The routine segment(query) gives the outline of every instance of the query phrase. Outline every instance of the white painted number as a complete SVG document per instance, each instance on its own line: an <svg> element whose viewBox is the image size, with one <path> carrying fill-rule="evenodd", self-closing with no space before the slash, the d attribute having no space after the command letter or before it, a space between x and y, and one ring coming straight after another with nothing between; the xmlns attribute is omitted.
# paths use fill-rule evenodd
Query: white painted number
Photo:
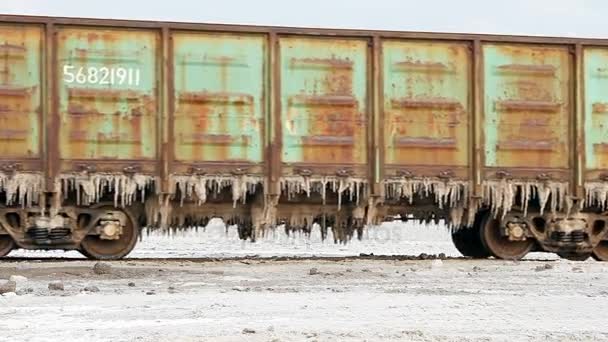
<svg viewBox="0 0 608 342"><path fill-rule="evenodd" d="M63 71L64 77L64 81L67 83L72 83L75 81L75 77L73 73L74 67L75 66L69 65L64 65Z"/></svg>
<svg viewBox="0 0 608 342"><path fill-rule="evenodd" d="M82 84L117 85L139 86L141 79L140 70L137 68L111 67L113 68L103 67L76 67L72 65L64 65L63 68L64 82L69 84L73 83Z"/></svg>

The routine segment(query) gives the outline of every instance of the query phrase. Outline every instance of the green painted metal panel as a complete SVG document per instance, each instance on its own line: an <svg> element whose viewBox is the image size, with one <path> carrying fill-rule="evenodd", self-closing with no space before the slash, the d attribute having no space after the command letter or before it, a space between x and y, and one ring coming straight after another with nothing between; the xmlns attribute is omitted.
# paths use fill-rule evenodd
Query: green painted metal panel
<svg viewBox="0 0 608 342"><path fill-rule="evenodd" d="M174 53L175 104L174 125L174 154L177 161L211 161L224 162L229 161L259 163L263 161L264 116L266 105L265 99L266 43L265 36L207 33L177 33L173 35Z"/></svg>
<svg viewBox="0 0 608 342"><path fill-rule="evenodd" d="M485 165L489 167L516 167L536 169L551 168L567 168L569 160L569 116L571 112L570 94L571 66L571 57L566 47L554 47L534 45L514 45L488 44L483 46L484 80L484 123L485 149Z"/></svg>
<svg viewBox="0 0 608 342"><path fill-rule="evenodd" d="M591 170L608 169L608 49L602 48L586 48L584 51L584 84L585 96L584 101L585 105L584 116L585 146L586 168Z"/></svg>
<svg viewBox="0 0 608 342"><path fill-rule="evenodd" d="M279 42L280 49L281 85L282 158L283 163L334 164L362 164L366 162L367 135L366 131L367 65L367 42L363 40L290 37L282 37Z"/></svg>
<svg viewBox="0 0 608 342"><path fill-rule="evenodd" d="M1 25L0 30L0 158L20 159L25 158L36 158L40 157L41 119L42 54L43 40L42 28L36 26L16 25Z"/></svg>
<svg viewBox="0 0 608 342"><path fill-rule="evenodd" d="M468 136L470 81L470 51L467 44L412 41L385 41L382 46L383 64L385 159L386 164L401 165L451 166L466 166L468 162Z"/></svg>
<svg viewBox="0 0 608 342"><path fill-rule="evenodd" d="M159 35L152 31L146 31L87 28L59 28L57 35L57 68L59 95L59 107L61 119L59 134L61 159L108 159L127 160L152 159L156 157L158 76L157 51Z"/></svg>

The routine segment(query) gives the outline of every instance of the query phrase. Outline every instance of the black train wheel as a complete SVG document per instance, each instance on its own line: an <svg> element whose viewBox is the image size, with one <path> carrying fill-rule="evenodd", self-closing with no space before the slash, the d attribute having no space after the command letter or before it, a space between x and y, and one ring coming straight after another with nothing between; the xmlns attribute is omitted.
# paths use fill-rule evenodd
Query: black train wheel
<svg viewBox="0 0 608 342"><path fill-rule="evenodd" d="M3 257L9 254L15 247L15 243L13 239L10 235L0 235L0 257Z"/></svg>
<svg viewBox="0 0 608 342"><path fill-rule="evenodd" d="M100 260L115 260L123 258L131 252L135 246L139 233L139 227L137 222L127 210L115 208L111 206L104 206L103 208L115 211L121 211L125 213L127 217L127 222L122 228L122 233L118 239L114 240L109 240L101 239L99 236L93 235L86 236L81 243L79 251L89 259Z"/></svg>
<svg viewBox="0 0 608 342"><path fill-rule="evenodd" d="M608 240L603 240L598 243L598 244L594 249L592 253L593 258L598 261L608 261Z"/></svg>
<svg viewBox="0 0 608 342"><path fill-rule="evenodd" d="M484 213L486 212L480 212L476 214L474 223L472 227L461 228L452 232L451 236L455 247L463 256L475 258L486 258L490 256L490 253L486 250L481 241L480 234L480 229Z"/></svg>
<svg viewBox="0 0 608 342"><path fill-rule="evenodd" d="M486 213L482 222L480 230L480 235L482 243L487 250L495 257L499 259L512 260L518 260L522 258L534 248L536 242L532 239L528 239L521 241L512 241L508 239L508 237L502 235L500 231L500 220L496 218L492 217L491 213Z"/></svg>

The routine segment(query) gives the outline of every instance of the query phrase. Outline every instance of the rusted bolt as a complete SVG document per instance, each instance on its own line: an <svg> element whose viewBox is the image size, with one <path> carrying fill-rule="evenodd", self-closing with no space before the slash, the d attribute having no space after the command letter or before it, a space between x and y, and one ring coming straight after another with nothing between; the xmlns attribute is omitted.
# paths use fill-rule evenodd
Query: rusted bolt
<svg viewBox="0 0 608 342"><path fill-rule="evenodd" d="M190 171L191 174L200 175L204 175L206 173L204 169L205 168L195 166L191 166L189 171Z"/></svg>
<svg viewBox="0 0 608 342"><path fill-rule="evenodd" d="M96 170L96 169L95 165L85 164L77 164L76 167L77 170L83 172L95 172Z"/></svg>
<svg viewBox="0 0 608 342"><path fill-rule="evenodd" d="M442 171L438 174L438 178L445 179L454 178L454 172L450 170L445 170L447 171Z"/></svg>
<svg viewBox="0 0 608 342"><path fill-rule="evenodd" d="M233 169L231 173L234 175L242 175L246 173L247 173L247 169L241 168L236 168L234 169Z"/></svg>
<svg viewBox="0 0 608 342"><path fill-rule="evenodd" d="M305 177L310 176L313 174L312 170L308 169L299 169L295 170L295 173Z"/></svg>
<svg viewBox="0 0 608 342"><path fill-rule="evenodd" d="M396 175L401 177L408 178L412 178L414 176L412 172L408 170L397 170L396 173Z"/></svg>
<svg viewBox="0 0 608 342"><path fill-rule="evenodd" d="M353 174L352 170L345 169L341 169L337 171L336 170L336 175L340 177L347 177L352 175Z"/></svg>
<svg viewBox="0 0 608 342"><path fill-rule="evenodd" d="M508 172L503 170L499 170L498 172L497 170L495 174L498 179L504 179L509 177L512 175Z"/></svg>
<svg viewBox="0 0 608 342"><path fill-rule="evenodd" d="M8 163L10 164L6 164L2 165L2 170L5 172L10 172L21 171L22 169L22 164L18 163Z"/></svg>
<svg viewBox="0 0 608 342"><path fill-rule="evenodd" d="M131 165L123 168L123 172L127 174L133 174L141 171L141 166L137 165Z"/></svg>
<svg viewBox="0 0 608 342"><path fill-rule="evenodd" d="M550 174L544 173L540 173L542 174L538 174L536 178L538 179L536 180L544 181L552 179L552 176Z"/></svg>

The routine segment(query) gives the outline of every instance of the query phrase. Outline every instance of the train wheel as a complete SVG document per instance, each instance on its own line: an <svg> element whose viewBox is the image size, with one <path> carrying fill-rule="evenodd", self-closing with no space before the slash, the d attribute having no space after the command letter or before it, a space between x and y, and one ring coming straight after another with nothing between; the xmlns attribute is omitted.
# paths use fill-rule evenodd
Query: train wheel
<svg viewBox="0 0 608 342"><path fill-rule="evenodd" d="M510 260L518 260L522 258L533 249L535 242L534 240L528 239L521 241L512 241L508 239L508 237L502 235L500 229L500 220L493 218L491 214L487 212L481 226L480 235L482 243L487 250L496 258Z"/></svg>
<svg viewBox="0 0 608 342"><path fill-rule="evenodd" d="M452 232L452 240L456 248L463 256L475 258L486 258L490 256L490 254L481 242L480 233L480 228L484 213L481 212L476 215L473 227L460 229Z"/></svg>
<svg viewBox="0 0 608 342"><path fill-rule="evenodd" d="M137 222L129 212L125 210L112 207L101 207L110 209L114 211L121 211L126 214L127 219L125 223L122 227L122 234L115 240L103 239L99 236L95 235L86 236L81 243L80 252L88 258L98 260L114 260L121 259L132 251L136 244L139 233L139 227Z"/></svg>
<svg viewBox="0 0 608 342"><path fill-rule="evenodd" d="M558 254L561 258L573 261L584 261L588 259L591 255L591 253L573 253L561 252L556 254Z"/></svg>
<svg viewBox="0 0 608 342"><path fill-rule="evenodd" d="M594 249L592 253L592 256L595 260L600 261L608 261L608 240L602 240Z"/></svg>
<svg viewBox="0 0 608 342"><path fill-rule="evenodd" d="M15 243L13 239L10 235L0 235L0 257L3 257L9 254L15 247Z"/></svg>

